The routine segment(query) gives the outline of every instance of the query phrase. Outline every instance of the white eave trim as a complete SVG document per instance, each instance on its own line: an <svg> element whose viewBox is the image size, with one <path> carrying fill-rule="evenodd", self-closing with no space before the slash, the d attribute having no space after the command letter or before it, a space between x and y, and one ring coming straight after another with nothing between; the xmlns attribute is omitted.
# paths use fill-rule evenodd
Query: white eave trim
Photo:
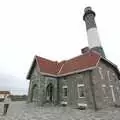
<svg viewBox="0 0 120 120"><path fill-rule="evenodd" d="M113 65L113 66L117 68L117 65L116 65L107 59L102 57L100 58L102 59Z"/></svg>
<svg viewBox="0 0 120 120"><path fill-rule="evenodd" d="M58 76L53 74L42 72L40 72L41 75L44 75L49 76L56 77Z"/></svg>
<svg viewBox="0 0 120 120"><path fill-rule="evenodd" d="M71 72L59 75L57 76L60 77L73 74L76 73L78 73L86 71L91 70L96 68L96 66L92 67L91 67L84 69Z"/></svg>
<svg viewBox="0 0 120 120"><path fill-rule="evenodd" d="M55 75L47 73L41 72L39 72L43 75L45 75L55 77L62 77L68 75L75 74L73 73L78 73L86 71L91 70L96 68L96 66L92 66L94 67L91 67L84 69L71 72L59 75Z"/></svg>

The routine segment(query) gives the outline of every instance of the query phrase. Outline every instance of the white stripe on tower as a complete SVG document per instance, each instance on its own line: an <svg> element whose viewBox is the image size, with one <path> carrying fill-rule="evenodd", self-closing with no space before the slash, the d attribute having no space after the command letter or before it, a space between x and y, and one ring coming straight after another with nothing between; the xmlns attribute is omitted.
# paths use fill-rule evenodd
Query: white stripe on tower
<svg viewBox="0 0 120 120"><path fill-rule="evenodd" d="M99 47L101 47L101 43L99 39L99 34L98 36L97 28L91 28L87 30L88 42L90 48Z"/></svg>

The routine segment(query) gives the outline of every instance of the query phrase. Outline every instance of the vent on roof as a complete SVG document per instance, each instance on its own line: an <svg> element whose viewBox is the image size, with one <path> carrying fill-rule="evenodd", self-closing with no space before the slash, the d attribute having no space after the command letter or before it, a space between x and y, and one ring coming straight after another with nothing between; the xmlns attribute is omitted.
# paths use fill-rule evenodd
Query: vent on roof
<svg viewBox="0 0 120 120"><path fill-rule="evenodd" d="M81 49L81 53L83 54L89 52L90 51L89 47L83 47L85 48Z"/></svg>

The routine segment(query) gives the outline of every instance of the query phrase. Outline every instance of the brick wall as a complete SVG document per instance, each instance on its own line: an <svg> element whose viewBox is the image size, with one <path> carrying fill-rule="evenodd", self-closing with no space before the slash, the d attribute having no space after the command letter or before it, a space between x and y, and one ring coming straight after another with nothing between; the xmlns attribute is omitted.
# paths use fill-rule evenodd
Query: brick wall
<svg viewBox="0 0 120 120"><path fill-rule="evenodd" d="M98 108L102 108L110 106L113 106L115 104L120 104L119 102L120 100L119 95L120 97L119 92L120 88L119 84L119 80L115 71L113 67L108 64L107 65L104 61L100 61L100 63L99 63L97 68L93 70L92 75L93 82L94 86L95 97L96 103ZM113 88L110 88L112 87L113 85ZM113 92L112 90L113 89Z"/></svg>
<svg viewBox="0 0 120 120"><path fill-rule="evenodd" d="M90 108L95 109L96 107L100 109L105 107L112 106L116 104L120 105L120 83L116 73L113 67L103 61L100 61L97 68L91 71L86 71L78 74L78 73L71 75L70 75L63 77L57 78L45 76L42 75L36 71L36 67L34 68L32 73L29 87L28 98L28 102L32 102L30 98L34 97L34 104L35 103L39 105L42 105L47 102L46 95L46 90L47 86L51 83L53 86L53 103L56 104L61 104L62 101L67 102L69 106L78 107L78 103L83 104L87 104L88 108ZM78 84L84 84L85 92L85 97L83 98L79 98L78 93ZM68 93L67 97L64 97L63 94L63 86L67 86ZM33 90L34 87L36 87L36 90Z"/></svg>
<svg viewBox="0 0 120 120"><path fill-rule="evenodd" d="M83 104L87 104L89 108L94 108L94 104L93 97L91 89L90 76L91 72L90 74L90 71L85 71L87 72L83 72L79 74L76 74L60 78L59 80L60 96L60 104L63 100L64 101L68 103L68 105L75 107L78 107L78 103ZM78 88L77 85L80 84L84 84L85 86L84 85L85 89L85 97L83 98L79 98L78 92ZM63 86L68 86L68 96L66 97L63 96Z"/></svg>

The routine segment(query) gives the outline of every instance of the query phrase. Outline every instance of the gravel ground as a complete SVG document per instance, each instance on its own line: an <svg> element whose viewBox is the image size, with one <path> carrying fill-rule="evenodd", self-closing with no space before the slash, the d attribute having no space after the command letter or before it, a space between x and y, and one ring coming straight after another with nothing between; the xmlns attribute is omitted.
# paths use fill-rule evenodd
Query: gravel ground
<svg viewBox="0 0 120 120"><path fill-rule="evenodd" d="M2 116L3 110L3 103L0 103L0 120L120 120L120 108L109 108L102 110L97 111L99 112L95 112L92 110L85 110L73 109L69 107L64 107L52 106L38 107L32 104L26 104L26 102L12 102L8 110L8 112L6 116Z"/></svg>

